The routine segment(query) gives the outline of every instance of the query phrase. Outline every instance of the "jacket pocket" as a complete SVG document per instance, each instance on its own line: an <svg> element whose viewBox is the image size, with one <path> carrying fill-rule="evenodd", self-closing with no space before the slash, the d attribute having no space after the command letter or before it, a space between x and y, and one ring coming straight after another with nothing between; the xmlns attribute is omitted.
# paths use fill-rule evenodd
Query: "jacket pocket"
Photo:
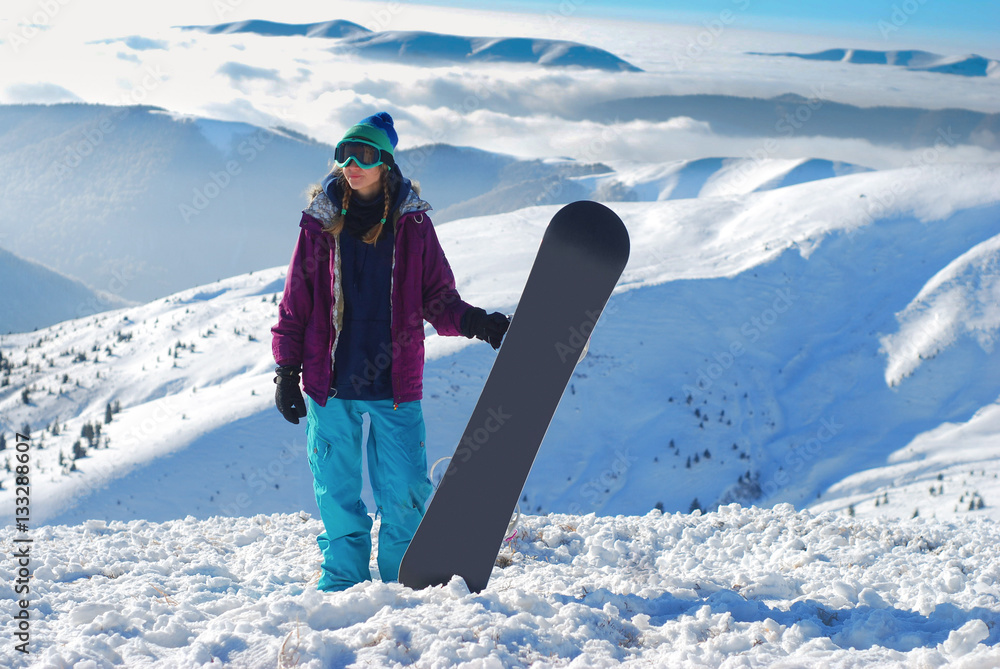
<svg viewBox="0 0 1000 669"><path fill-rule="evenodd" d="M399 353L394 361L400 384L399 389L404 396L410 396L415 393L419 393L422 387L422 376L424 364L425 349L424 342L424 330L421 322L420 327L408 327L404 329L398 342Z"/></svg>

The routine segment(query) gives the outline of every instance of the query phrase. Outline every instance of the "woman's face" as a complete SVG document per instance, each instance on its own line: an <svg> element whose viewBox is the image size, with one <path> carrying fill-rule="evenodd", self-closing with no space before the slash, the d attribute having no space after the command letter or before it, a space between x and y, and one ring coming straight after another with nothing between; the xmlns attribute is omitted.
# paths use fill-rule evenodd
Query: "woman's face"
<svg viewBox="0 0 1000 669"><path fill-rule="evenodd" d="M363 199L370 199L376 196L381 188L380 178L381 174L381 165L366 169L362 168L352 161L343 168L343 173L351 188Z"/></svg>

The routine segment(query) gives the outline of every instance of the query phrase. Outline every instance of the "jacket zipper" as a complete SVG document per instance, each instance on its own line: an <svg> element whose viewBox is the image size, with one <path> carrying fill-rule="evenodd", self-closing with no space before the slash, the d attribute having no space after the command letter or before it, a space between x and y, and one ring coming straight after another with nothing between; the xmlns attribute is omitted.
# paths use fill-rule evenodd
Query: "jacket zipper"
<svg viewBox="0 0 1000 669"><path fill-rule="evenodd" d="M399 248L399 236L403 215L400 214L394 223L394 240L390 273L390 356L393 349L395 332L393 328L393 302L396 260ZM397 410L399 405L398 399L397 382L397 370L395 365L392 365L390 371L390 377L393 390L393 411Z"/></svg>
<svg viewBox="0 0 1000 669"><path fill-rule="evenodd" d="M337 314L339 293L338 286L341 280L340 263L340 246L338 237L334 237L334 270L333 272L334 282L331 315L331 326L334 336L331 348L331 353L329 362L330 370L330 381L327 385L332 387L335 361L335 354L340 334L340 328L337 327ZM327 390L328 397L336 397L336 390L328 387ZM333 395L329 394L333 389Z"/></svg>

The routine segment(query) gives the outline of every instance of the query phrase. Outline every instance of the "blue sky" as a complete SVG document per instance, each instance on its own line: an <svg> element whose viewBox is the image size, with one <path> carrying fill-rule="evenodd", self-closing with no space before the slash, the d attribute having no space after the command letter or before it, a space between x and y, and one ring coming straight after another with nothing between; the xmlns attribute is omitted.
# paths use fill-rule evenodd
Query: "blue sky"
<svg viewBox="0 0 1000 669"><path fill-rule="evenodd" d="M697 24L717 18L726 10L737 16L742 27L841 36L869 42L884 42L887 48L905 47L916 48L927 42L950 44L958 50L971 51L976 49L1000 52L1000 3L995 0L828 0L814 1L790 0L518 0L500 3L484 0L421 0L421 4L428 4L537 12L543 14L568 12L579 15Z"/></svg>

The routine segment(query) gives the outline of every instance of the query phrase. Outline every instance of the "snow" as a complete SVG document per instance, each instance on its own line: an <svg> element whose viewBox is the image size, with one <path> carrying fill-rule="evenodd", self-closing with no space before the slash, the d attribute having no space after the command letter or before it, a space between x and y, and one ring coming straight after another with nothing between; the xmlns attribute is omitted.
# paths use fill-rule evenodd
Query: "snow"
<svg viewBox="0 0 1000 669"><path fill-rule="evenodd" d="M763 510L730 505L708 514L647 514L643 516L525 516L516 545L504 549L487 591L472 595L459 577L444 586L414 591L394 583L368 582L341 593L316 592L319 521L304 513L165 521L94 521L74 526L47 526L35 531L35 596L41 607L33 622L34 666L200 667L215 664L244 667L417 666L435 667L594 666L788 666L891 667L932 666L995 667L997 662L1000 537L996 524L988 520L884 522L794 510L789 504ZM15 610L13 592L4 592L3 616ZM24 659L6 652L10 666L26 666ZM5 548L15 535L4 530Z"/></svg>
<svg viewBox="0 0 1000 669"><path fill-rule="evenodd" d="M11 65L0 72L0 296L0 378L0 520L0 549L14 557L31 537L31 657L4 642L0 665L49 667L355 666L1000 667L1000 406L999 322L1000 176L996 62L981 57L901 50L882 42L741 30L589 19L568 13L546 18L399 3L339 2L336 16L311 2L264 6L184 0L135 12L106 0L100 21L84 19L68 4L22 45L38 6L0 16L0 45ZM274 411L270 335L306 186L321 179L342 129L376 108L390 109L400 130L399 164L420 181L464 299L490 309L513 312L547 222L563 201L598 198L621 215L632 237L632 257L561 402L520 499L521 521L483 593L471 594L461 580L419 592L376 579L343 593L317 593L319 531L302 431ZM428 325L424 405L429 463L452 454L496 354L480 342L438 336ZM464 63L387 62L330 48L352 40L391 50L424 46L438 59L455 46ZM30 531L16 532L15 433L31 430ZM9 623L20 609L16 558L0 562L0 616ZM629 73L558 65L579 54L593 66L605 52L643 70Z"/></svg>
<svg viewBox="0 0 1000 669"><path fill-rule="evenodd" d="M908 306L898 315L901 325L899 333L884 338L883 344L888 356L886 382L893 386L913 372L922 360L930 358L951 344L960 333L967 334L975 338L985 351L992 351L997 331L1000 327L1000 235L977 245L956 259L932 278Z"/></svg>

